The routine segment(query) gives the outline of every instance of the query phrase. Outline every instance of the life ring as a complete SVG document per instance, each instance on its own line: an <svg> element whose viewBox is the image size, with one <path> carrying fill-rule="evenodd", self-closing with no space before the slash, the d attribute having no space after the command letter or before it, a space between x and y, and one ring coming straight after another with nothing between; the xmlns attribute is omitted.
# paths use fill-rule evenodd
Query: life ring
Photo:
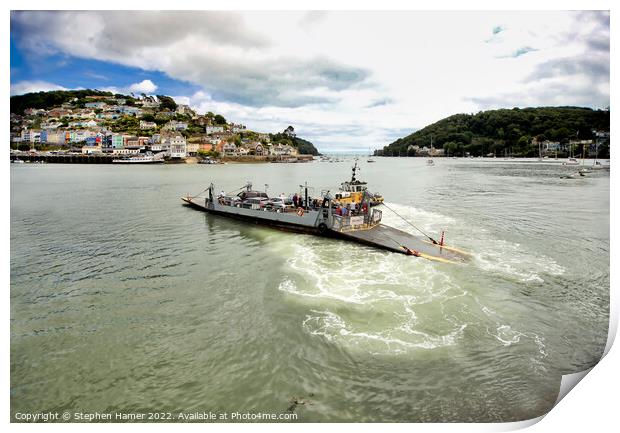
<svg viewBox="0 0 620 433"><path fill-rule="evenodd" d="M301 207L300 206L297 210L297 215L301 217L302 216L304 215L304 209Z"/></svg>

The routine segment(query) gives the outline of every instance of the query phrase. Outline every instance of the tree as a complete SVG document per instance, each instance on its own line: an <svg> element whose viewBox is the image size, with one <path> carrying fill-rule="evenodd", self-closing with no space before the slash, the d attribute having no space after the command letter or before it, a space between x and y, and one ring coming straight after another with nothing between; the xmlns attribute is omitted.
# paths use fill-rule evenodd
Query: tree
<svg viewBox="0 0 620 433"><path fill-rule="evenodd" d="M29 151L30 149L30 145L28 144L23 143L18 146L18 150L23 151Z"/></svg>
<svg viewBox="0 0 620 433"><path fill-rule="evenodd" d="M228 122L226 120L222 115L218 114L214 116L214 122L218 125L224 125Z"/></svg>
<svg viewBox="0 0 620 433"><path fill-rule="evenodd" d="M167 109L172 111L176 111L177 105L173 98L169 96L161 95L157 95L157 97L160 103L160 109L164 110Z"/></svg>

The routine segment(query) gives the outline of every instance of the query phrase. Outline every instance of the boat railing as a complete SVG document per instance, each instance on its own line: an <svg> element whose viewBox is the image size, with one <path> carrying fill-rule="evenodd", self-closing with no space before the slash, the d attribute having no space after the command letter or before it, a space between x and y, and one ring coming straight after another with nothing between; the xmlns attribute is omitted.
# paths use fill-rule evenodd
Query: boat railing
<svg viewBox="0 0 620 433"><path fill-rule="evenodd" d="M344 232L369 229L379 224L382 217L382 211L377 209L373 209L369 212L364 214L349 216L342 216L334 215L334 222L332 229L337 231Z"/></svg>

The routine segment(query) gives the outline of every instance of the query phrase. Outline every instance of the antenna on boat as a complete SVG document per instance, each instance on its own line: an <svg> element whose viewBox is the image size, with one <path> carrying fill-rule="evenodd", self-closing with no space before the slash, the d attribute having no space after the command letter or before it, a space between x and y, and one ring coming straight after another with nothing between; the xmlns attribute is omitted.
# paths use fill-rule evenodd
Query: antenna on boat
<svg viewBox="0 0 620 433"><path fill-rule="evenodd" d="M352 176L351 181L352 183L356 181L355 176L356 176L356 172L359 168L357 166L357 159L356 157L354 166L352 168Z"/></svg>

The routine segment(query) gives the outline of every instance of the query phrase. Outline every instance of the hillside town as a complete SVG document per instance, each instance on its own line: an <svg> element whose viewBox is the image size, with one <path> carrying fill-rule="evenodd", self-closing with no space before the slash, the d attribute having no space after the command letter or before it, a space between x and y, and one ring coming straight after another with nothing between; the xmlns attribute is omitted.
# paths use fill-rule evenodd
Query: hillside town
<svg viewBox="0 0 620 433"><path fill-rule="evenodd" d="M291 125L281 132L274 134L251 131L241 124L226 121L225 117L210 112L200 115L187 105L177 104L171 97L142 95L141 97L93 94L74 98L50 108L25 108L22 113L11 113L11 152L70 152L85 155L111 155L120 158L128 158L147 153L171 161L182 161L188 158L217 158L266 157L283 161L295 160L305 153L317 153L310 143L311 149L298 147L295 129Z"/></svg>

